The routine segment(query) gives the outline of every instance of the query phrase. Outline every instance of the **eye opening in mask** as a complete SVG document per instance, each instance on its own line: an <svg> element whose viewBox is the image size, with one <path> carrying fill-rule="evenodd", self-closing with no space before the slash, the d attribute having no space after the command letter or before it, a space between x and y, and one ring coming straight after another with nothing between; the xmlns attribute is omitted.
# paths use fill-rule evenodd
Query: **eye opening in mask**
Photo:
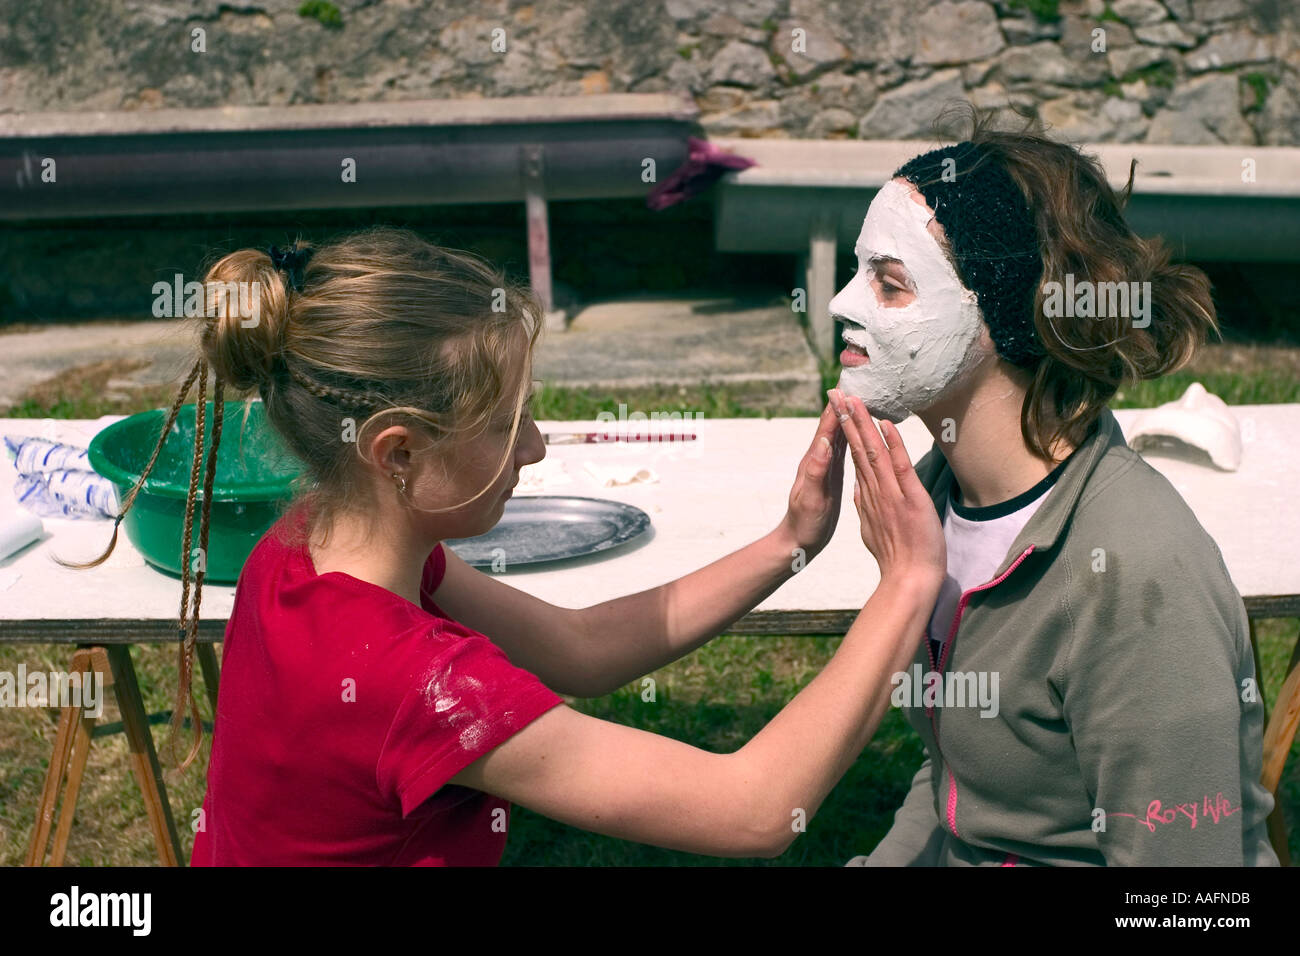
<svg viewBox="0 0 1300 956"><path fill-rule="evenodd" d="M867 261L867 267L873 272L881 287L883 293L888 296L910 293L915 294L917 290L914 282L904 263L896 258L883 255L873 255Z"/></svg>

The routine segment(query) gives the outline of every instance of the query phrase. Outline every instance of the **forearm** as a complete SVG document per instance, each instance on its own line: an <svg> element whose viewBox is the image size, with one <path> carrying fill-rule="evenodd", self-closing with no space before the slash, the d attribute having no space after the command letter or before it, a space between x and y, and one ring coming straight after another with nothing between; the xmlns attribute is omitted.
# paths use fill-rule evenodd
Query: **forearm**
<svg viewBox="0 0 1300 956"><path fill-rule="evenodd" d="M797 543L780 527L743 548L681 578L654 588L611 600L579 611L584 657L595 684L604 694L687 654L719 634L780 587L812 558L812 554L796 554Z"/></svg>
<svg viewBox="0 0 1300 956"><path fill-rule="evenodd" d="M745 774L762 790L762 813L788 827L796 811L803 810L805 819L811 819L834 785L855 761L874 733L890 704L891 678L911 663L937 593L937 582L912 577L882 582L855 620L837 653L816 678L735 756L743 762Z"/></svg>

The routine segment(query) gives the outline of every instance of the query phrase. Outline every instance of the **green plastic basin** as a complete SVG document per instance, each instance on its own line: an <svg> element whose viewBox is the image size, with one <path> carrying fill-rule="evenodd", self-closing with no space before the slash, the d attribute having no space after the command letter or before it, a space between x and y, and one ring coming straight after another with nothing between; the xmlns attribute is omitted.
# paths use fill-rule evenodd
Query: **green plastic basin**
<svg viewBox="0 0 1300 956"><path fill-rule="evenodd" d="M213 490L207 553L203 560L208 582L234 584L252 548L280 515L292 495L292 484L303 468L267 422L262 402L224 402L224 421ZM151 565L171 574L180 576L185 507L192 464L196 405L183 405L154 466L123 522L128 539ZM166 410L158 409L130 416L101 430L92 440L87 454L94 470L112 482L123 502L148 463L166 418ZM192 548L198 548L202 495L202 470L195 500ZM205 456L209 454L214 403L206 403ZM191 567L196 569L198 555L194 554Z"/></svg>

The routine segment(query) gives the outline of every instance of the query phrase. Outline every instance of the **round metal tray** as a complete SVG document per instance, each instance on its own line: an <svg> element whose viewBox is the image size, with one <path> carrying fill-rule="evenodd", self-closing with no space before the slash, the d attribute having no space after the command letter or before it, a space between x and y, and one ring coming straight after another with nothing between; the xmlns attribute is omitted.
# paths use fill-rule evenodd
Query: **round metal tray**
<svg viewBox="0 0 1300 956"><path fill-rule="evenodd" d="M522 496L509 499L499 522L486 534L470 539L450 539L445 542L465 562L476 567L488 567L501 560L506 568L558 561L589 555L617 547L645 533L650 527L650 516L640 509L617 501L574 496Z"/></svg>

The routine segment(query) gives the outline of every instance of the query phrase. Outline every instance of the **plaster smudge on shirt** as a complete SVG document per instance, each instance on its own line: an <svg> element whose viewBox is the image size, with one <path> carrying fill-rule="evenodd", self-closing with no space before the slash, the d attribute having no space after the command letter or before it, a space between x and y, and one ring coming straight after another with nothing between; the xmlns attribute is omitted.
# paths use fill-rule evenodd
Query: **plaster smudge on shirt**
<svg viewBox="0 0 1300 956"><path fill-rule="evenodd" d="M481 696L483 683L474 676L457 673L454 663L436 663L428 672L423 691L426 706L434 712L443 716L448 727L459 734L459 745L466 750L479 750L492 728L492 720L485 715L486 705ZM514 716L512 711L507 717Z"/></svg>
<svg viewBox="0 0 1300 956"><path fill-rule="evenodd" d="M463 749L473 751L479 747L490 729L490 725L488 721L480 719L476 721L460 734L460 744Z"/></svg>
<svg viewBox="0 0 1300 956"><path fill-rule="evenodd" d="M473 750L479 747L491 728L490 722L481 716L477 692L482 690L482 682L473 676L456 674L454 664L449 663L441 667L435 666L431 671L424 688L426 705L436 713L444 715L450 730L459 731L459 742L461 747L467 750Z"/></svg>
<svg viewBox="0 0 1300 956"><path fill-rule="evenodd" d="M449 686L452 679L452 666L448 665L439 673L436 666L431 670L429 678L425 686L425 704L438 713L443 713L457 706L460 702L460 697L454 696Z"/></svg>

